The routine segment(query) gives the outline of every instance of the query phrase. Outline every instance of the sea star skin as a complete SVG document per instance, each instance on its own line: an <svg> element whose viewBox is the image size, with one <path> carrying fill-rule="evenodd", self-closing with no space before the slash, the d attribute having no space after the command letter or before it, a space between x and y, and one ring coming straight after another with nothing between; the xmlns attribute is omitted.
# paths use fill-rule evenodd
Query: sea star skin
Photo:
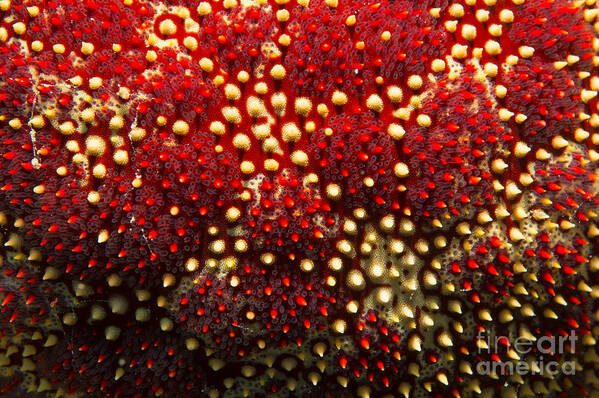
<svg viewBox="0 0 599 398"><path fill-rule="evenodd" d="M0 238L2 242L0 297L0 395L10 397L245 397L358 396L362 397L589 396L599 395L596 312L599 293L597 243L599 112L596 95L599 88L599 9L596 1L495 0L362 2L329 0L217 1L62 0L58 1L0 0ZM576 361L576 375L480 374L475 366L486 361L540 361ZM515 342L571 335L579 340L558 353L518 353ZM481 336L503 336L498 345L487 349Z"/></svg>

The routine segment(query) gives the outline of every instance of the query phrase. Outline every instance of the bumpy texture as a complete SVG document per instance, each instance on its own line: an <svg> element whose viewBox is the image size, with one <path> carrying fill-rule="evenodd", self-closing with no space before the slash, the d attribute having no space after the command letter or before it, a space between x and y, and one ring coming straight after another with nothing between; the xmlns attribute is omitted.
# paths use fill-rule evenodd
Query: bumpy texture
<svg viewBox="0 0 599 398"><path fill-rule="evenodd" d="M599 73L599 9L595 0L440 0L367 2L351 0L227 0L208 2L173 0L0 0L0 272L0 397L456 397L597 396L599 391L596 312L599 293L598 218ZM575 361L575 374L480 374L477 363L532 361ZM557 352L517 353L514 343L571 335L579 340ZM486 336L500 336L500 344L487 347Z"/></svg>

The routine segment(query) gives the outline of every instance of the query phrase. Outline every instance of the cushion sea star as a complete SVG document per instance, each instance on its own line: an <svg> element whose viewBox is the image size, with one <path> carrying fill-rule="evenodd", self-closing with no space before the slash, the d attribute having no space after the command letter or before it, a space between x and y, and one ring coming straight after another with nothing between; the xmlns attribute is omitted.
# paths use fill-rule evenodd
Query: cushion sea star
<svg viewBox="0 0 599 398"><path fill-rule="evenodd" d="M599 392L596 315L599 292L597 245L599 133L599 7L595 0L401 0L376 2L325 0L0 0L0 329L0 395L4 397L335 397L597 396ZM479 364L528 365L528 372L485 370ZM533 342L558 340L567 343L547 350ZM521 342L529 342L535 349L523 353ZM551 372L549 365L571 364Z"/></svg>

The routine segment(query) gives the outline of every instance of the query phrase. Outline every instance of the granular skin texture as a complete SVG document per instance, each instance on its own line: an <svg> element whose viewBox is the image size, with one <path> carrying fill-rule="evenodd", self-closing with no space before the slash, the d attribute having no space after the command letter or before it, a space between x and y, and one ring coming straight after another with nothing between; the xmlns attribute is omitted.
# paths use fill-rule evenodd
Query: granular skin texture
<svg viewBox="0 0 599 398"><path fill-rule="evenodd" d="M598 217L599 105L599 4L594 0L443 0L362 2L351 0L188 0L0 0L0 397L404 397L599 397L596 302L599 296ZM528 365L528 372L482 371L481 364ZM565 341L555 351L538 348L542 341ZM531 343L531 352L521 351L521 342ZM547 364L569 364L554 371Z"/></svg>

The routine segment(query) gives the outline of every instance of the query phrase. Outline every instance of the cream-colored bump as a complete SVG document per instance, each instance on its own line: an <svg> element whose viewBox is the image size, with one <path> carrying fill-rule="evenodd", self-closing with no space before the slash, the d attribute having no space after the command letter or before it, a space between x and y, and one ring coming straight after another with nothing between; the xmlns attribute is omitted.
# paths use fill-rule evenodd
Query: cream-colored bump
<svg viewBox="0 0 599 398"><path fill-rule="evenodd" d="M394 172L396 176L400 178L404 178L408 176L409 174L409 170L408 166L404 163L403 162L399 162L395 164L394 168Z"/></svg>
<svg viewBox="0 0 599 398"><path fill-rule="evenodd" d="M406 121L410 119L412 110L410 107L403 107L395 110L392 114L395 117Z"/></svg>
<svg viewBox="0 0 599 398"><path fill-rule="evenodd" d="M227 99L232 100L238 100L241 96L241 92L239 88L236 85L232 84L226 84L224 88L224 92Z"/></svg>
<svg viewBox="0 0 599 398"><path fill-rule="evenodd" d="M507 94L507 89L506 87L502 85L499 85L495 87L495 93L498 98L504 98Z"/></svg>
<svg viewBox="0 0 599 398"><path fill-rule="evenodd" d="M398 103L402 101L403 97L403 92L401 88L397 86L393 85L388 87L386 92L389 99L394 103Z"/></svg>
<svg viewBox="0 0 599 398"><path fill-rule="evenodd" d="M478 213L478 214L476 217L476 221L480 224L485 224L489 223L494 220L493 219L489 214L490 213L486 210L481 211L483 212Z"/></svg>
<svg viewBox="0 0 599 398"><path fill-rule="evenodd" d="M533 56L535 50L533 47L527 46L520 46L518 49L519 55L523 58L529 58Z"/></svg>
<svg viewBox="0 0 599 398"><path fill-rule="evenodd" d="M304 151L298 150L294 151L291 155L291 159L293 163L297 165L302 167L306 167L308 165L309 161L308 156Z"/></svg>
<svg viewBox="0 0 599 398"><path fill-rule="evenodd" d="M270 72L271 77L276 80L280 80L284 79L286 75L286 71L284 67L280 64L278 64L273 66Z"/></svg>
<svg viewBox="0 0 599 398"><path fill-rule="evenodd" d="M329 115L329 110L326 104L322 103L321 103L317 105L317 112L321 117L325 118ZM316 130L315 124L313 121L310 121L306 122L306 131L308 132L312 132Z"/></svg>
<svg viewBox="0 0 599 398"><path fill-rule="evenodd" d="M552 139L551 144L554 149L562 149L568 146L568 141L561 136L559 134Z"/></svg>
<svg viewBox="0 0 599 398"><path fill-rule="evenodd" d="M380 96L376 94L372 94L367 98L366 103L367 108L371 110L380 113L383 109L383 105L384 107L383 101Z"/></svg>
<svg viewBox="0 0 599 398"><path fill-rule="evenodd" d="M392 300L393 296L392 290L388 287L381 287L383 288L378 288L376 291L376 300L381 304L387 304Z"/></svg>
<svg viewBox="0 0 599 398"><path fill-rule="evenodd" d="M199 64L202 70L208 73L212 72L214 68L214 64L212 60L208 58L205 57L200 59Z"/></svg>
<svg viewBox="0 0 599 398"><path fill-rule="evenodd" d="M177 8L175 12L178 17L184 20L188 18L190 18L191 14L189 9L186 7L181 6ZM133 0L129 0L127 1L131 1Z"/></svg>
<svg viewBox="0 0 599 398"><path fill-rule="evenodd" d="M327 263L330 269L331 269L334 271L340 271L343 267L343 262L341 258L337 257L332 257Z"/></svg>
<svg viewBox="0 0 599 398"><path fill-rule="evenodd" d="M93 77L89 79L89 88L92 90L96 90L100 88L101 87L103 83L103 79L99 77Z"/></svg>
<svg viewBox="0 0 599 398"><path fill-rule="evenodd" d="M106 149L106 144L105 140L101 137L97 135L91 135L87 137L85 142L86 146L86 153L91 156L95 156L98 157L103 155Z"/></svg>
<svg viewBox="0 0 599 398"><path fill-rule="evenodd" d="M366 282L363 276L362 272L356 269L353 269L348 273L347 278L347 284L350 289L355 290L361 290L365 288L366 284Z"/></svg>
<svg viewBox="0 0 599 398"><path fill-rule="evenodd" d="M496 64L489 62L484 65L484 71L486 75L490 77L494 77L497 76L498 71L498 67Z"/></svg>
<svg viewBox="0 0 599 398"><path fill-rule="evenodd" d="M446 66L445 62L441 59L436 59L432 61L431 65L431 69L435 72L440 72L444 71Z"/></svg>
<svg viewBox="0 0 599 398"><path fill-rule="evenodd" d="M417 335L414 335L409 338L408 343L408 349L411 351L421 351L421 346L422 342L421 338Z"/></svg>
<svg viewBox="0 0 599 398"><path fill-rule="evenodd" d="M521 113L517 113L515 117L515 121L520 124L527 120L527 116Z"/></svg>
<svg viewBox="0 0 599 398"><path fill-rule="evenodd" d="M250 174L254 172L255 171L255 167L252 161L242 161L240 165L240 168L243 174Z"/></svg>
<svg viewBox="0 0 599 398"><path fill-rule="evenodd" d="M598 92L593 90L587 90L583 89L580 94L581 98L581 100L585 103L586 103L597 96Z"/></svg>
<svg viewBox="0 0 599 398"><path fill-rule="evenodd" d="M94 51L95 48L93 44L88 42L82 42L80 51L85 55L91 55Z"/></svg>
<svg viewBox="0 0 599 398"><path fill-rule="evenodd" d="M209 127L209 130L216 135L221 135L225 134L226 130L225 126L222 122L218 121L212 121Z"/></svg>
<svg viewBox="0 0 599 398"><path fill-rule="evenodd" d="M456 232L460 235L469 235L472 233L469 225L467 222L463 222L459 224L458 224L456 228Z"/></svg>
<svg viewBox="0 0 599 398"><path fill-rule="evenodd" d="M122 86L120 87L119 88L118 95L121 99L125 100L129 100L130 96L130 90L128 87Z"/></svg>
<svg viewBox="0 0 599 398"><path fill-rule="evenodd" d="M497 41L493 40L487 40L487 41L484 46L485 50L488 54L492 56L496 56L500 54L502 50L500 45Z"/></svg>
<svg viewBox="0 0 599 398"><path fill-rule="evenodd" d="M512 11L508 9L502 9L504 10L500 11L499 16L500 21L504 23L509 23L513 22L514 19L514 15Z"/></svg>
<svg viewBox="0 0 599 398"><path fill-rule="evenodd" d="M260 258L261 262L266 265L272 265L274 262L275 261L275 257L272 253L268 252L267 253L263 253Z"/></svg>
<svg viewBox="0 0 599 398"><path fill-rule="evenodd" d="M308 115L312 108L312 103L310 99L306 97L300 97L295 99L295 105L294 103L295 112L300 115L304 117Z"/></svg>
<svg viewBox="0 0 599 398"><path fill-rule="evenodd" d="M124 121L123 117L119 115L115 115L110 119L109 124L109 128L112 130L119 130L123 128L124 126Z"/></svg>
<svg viewBox="0 0 599 398"><path fill-rule="evenodd" d="M422 114L418 115L416 120L419 126L420 125L422 127L428 127L430 126L432 122L430 116L429 116L425 114Z"/></svg>
<svg viewBox="0 0 599 398"><path fill-rule="evenodd" d="M188 123L182 120L178 120L173 123L172 130L176 135L186 135L189 131L190 127L189 127Z"/></svg>
<svg viewBox="0 0 599 398"><path fill-rule="evenodd" d="M146 53L145 59L149 62L153 62L157 60L158 56L155 50L148 50Z"/></svg>
<svg viewBox="0 0 599 398"><path fill-rule="evenodd" d="M509 237L511 241L517 242L523 240L525 237L522 233L520 229L518 228L512 227L514 228L510 228L509 233Z"/></svg>
<svg viewBox="0 0 599 398"><path fill-rule="evenodd" d="M204 16L209 14L212 12L212 8L209 2L200 2L196 9L198 14L201 16Z"/></svg>
<svg viewBox="0 0 599 398"><path fill-rule="evenodd" d="M263 95L267 93L268 91L268 87L266 83L264 82L259 82L254 85L254 91L258 94Z"/></svg>
<svg viewBox="0 0 599 398"><path fill-rule="evenodd" d="M532 176L530 174L526 173L521 173L519 177L519 181L521 185L526 186L528 186L534 182L534 180Z"/></svg>
<svg viewBox="0 0 599 398"><path fill-rule="evenodd" d="M27 6L27 11L30 17L34 18L39 15L40 10L39 7L35 6L29 6L28 8ZM3 8L1 9L5 11Z"/></svg>
<svg viewBox="0 0 599 398"><path fill-rule="evenodd" d="M18 35L23 35L26 31L27 27L26 26L23 22L17 22L12 25L14 32Z"/></svg>
<svg viewBox="0 0 599 398"><path fill-rule="evenodd" d="M421 76L417 75L410 75L407 82L408 87L412 89L413 90L417 90L421 88L423 84L423 80Z"/></svg>
<svg viewBox="0 0 599 398"><path fill-rule="evenodd" d="M580 143L586 140L590 135L591 134L587 131L581 128L577 128L574 133L574 137L576 141Z"/></svg>
<svg viewBox="0 0 599 398"><path fill-rule="evenodd" d="M234 147L241 150L246 151L250 149L251 145L251 141L249 137L245 134L240 133L235 135L232 141Z"/></svg>
<svg viewBox="0 0 599 398"><path fill-rule="evenodd" d="M15 119L11 119L8 124L12 129L17 130L21 128L22 126L22 122L17 118L13 118Z"/></svg>
<svg viewBox="0 0 599 398"><path fill-rule="evenodd" d="M237 124L241 123L242 118L238 108L231 106L227 106L222 108L221 112L226 121L233 124Z"/></svg>
<svg viewBox="0 0 599 398"><path fill-rule="evenodd" d="M291 122L284 124L281 129L281 134L283 141L288 142L297 142L301 137L301 132L300 130L295 123Z"/></svg>
<svg viewBox="0 0 599 398"><path fill-rule="evenodd" d="M274 137L267 137L263 142L262 149L266 152L274 152L280 150L278 140Z"/></svg>
<svg viewBox="0 0 599 398"><path fill-rule="evenodd" d="M261 141L266 139L270 136L271 130L270 125L265 123L266 124L261 124L252 126L252 131L254 135L257 139Z"/></svg>
<svg viewBox="0 0 599 398"><path fill-rule="evenodd" d="M341 196L342 191L340 186L336 184L332 183L326 186L326 193L327 197L334 200L338 200Z"/></svg>
<svg viewBox="0 0 599 398"><path fill-rule="evenodd" d="M87 196L87 199L90 204L95 204L99 203L100 199L100 194L96 191L90 191Z"/></svg>
<svg viewBox="0 0 599 398"><path fill-rule="evenodd" d="M249 247L249 246L246 240L242 239L237 239L234 244L234 250L240 253L243 253L247 251Z"/></svg>
<svg viewBox="0 0 599 398"><path fill-rule="evenodd" d="M464 8L461 4L457 3L453 3L449 8L449 13L452 17L456 18L460 18L464 16Z"/></svg>
<svg viewBox="0 0 599 398"><path fill-rule="evenodd" d="M399 140L403 138L405 134L405 130L401 125L393 123L390 123L388 127L387 131L390 136L395 140Z"/></svg>
<svg viewBox="0 0 599 398"><path fill-rule="evenodd" d="M184 37L183 44L188 50L193 51L197 50L198 46L198 42L196 38L191 36Z"/></svg>
<svg viewBox="0 0 599 398"><path fill-rule="evenodd" d="M475 39L477 35L477 31L475 26L468 24L464 24L462 27L461 34L464 39L470 41Z"/></svg>
<svg viewBox="0 0 599 398"><path fill-rule="evenodd" d="M186 270L189 272L193 272L198 269L199 265L199 261L195 258L193 257L191 257L186 261L185 266Z"/></svg>
<svg viewBox="0 0 599 398"><path fill-rule="evenodd" d="M70 152L75 153L79 152L80 151L80 147L78 141L74 140L68 140L65 145L65 146Z"/></svg>
<svg viewBox="0 0 599 398"><path fill-rule="evenodd" d="M515 146L514 149L514 153L517 158L522 158L526 156L531 150L531 148L523 142L522 141L518 141Z"/></svg>
<svg viewBox="0 0 599 398"><path fill-rule="evenodd" d="M490 34L495 37L498 37L502 35L503 33L503 29L502 25L496 24L491 24L488 29L489 34Z"/></svg>
<svg viewBox="0 0 599 398"><path fill-rule="evenodd" d="M95 112L93 108L87 108L80 112L81 118L84 122L90 123L94 121L95 119Z"/></svg>
<svg viewBox="0 0 599 398"><path fill-rule="evenodd" d="M509 200L512 200L522 193L522 192L514 182L510 181L509 181L506 186L506 195Z"/></svg>
<svg viewBox="0 0 599 398"><path fill-rule="evenodd" d="M278 170L279 168L279 163L277 160L273 159L268 159L264 160L264 169L268 171L274 172Z"/></svg>
<svg viewBox="0 0 599 398"><path fill-rule="evenodd" d="M287 99L286 95L282 92L275 92L271 97L271 104L277 113L277 114L281 115L284 114L287 104Z"/></svg>
<svg viewBox="0 0 599 398"><path fill-rule="evenodd" d="M100 163L96 165L95 165L92 171L93 176L98 179L104 179L107 173L107 170L104 164Z"/></svg>
<svg viewBox="0 0 599 398"><path fill-rule="evenodd" d="M121 149L114 151L113 158L114 162L119 165L123 166L129 163L129 156L127 151Z"/></svg>
<svg viewBox="0 0 599 398"><path fill-rule="evenodd" d="M467 57L468 53L468 46L459 44L457 44L457 43L453 45L451 49L451 56L457 59L463 59Z"/></svg>
<svg viewBox="0 0 599 398"><path fill-rule="evenodd" d="M312 260L308 259L302 259L300 263L300 269L304 272L311 272L314 268L314 263Z"/></svg>
<svg viewBox="0 0 599 398"><path fill-rule="evenodd" d="M480 9L476 11L475 16L477 20L481 23L484 23L488 21L490 17L490 13L488 10L482 9Z"/></svg>
<svg viewBox="0 0 599 398"><path fill-rule="evenodd" d="M332 96L331 100L334 105L339 106L345 105L347 103L348 99L346 94L340 91L335 91L332 95Z"/></svg>
<svg viewBox="0 0 599 398"><path fill-rule="evenodd" d="M241 216L241 212L237 207L231 206L233 207L228 208L226 212L225 217L228 222L233 222L237 221L240 217Z"/></svg>
<svg viewBox="0 0 599 398"><path fill-rule="evenodd" d="M499 118L503 121L505 122L509 120L514 114L514 113L505 108L500 108L498 112Z"/></svg>
<svg viewBox="0 0 599 398"><path fill-rule="evenodd" d="M74 125L70 120L59 125L59 131L64 135L72 135L75 131L76 130Z"/></svg>
<svg viewBox="0 0 599 398"><path fill-rule="evenodd" d="M130 131L129 136L132 141L137 142L142 140L146 135L146 131L144 128L136 127Z"/></svg>
<svg viewBox="0 0 599 398"><path fill-rule="evenodd" d="M444 24L446 30L451 33L455 32L457 29L458 20L446 20Z"/></svg>
<svg viewBox="0 0 599 398"><path fill-rule="evenodd" d="M286 9L279 9L276 13L276 15L277 21L281 22L285 22L289 20L290 16L290 14L288 10Z"/></svg>
<svg viewBox="0 0 599 398"><path fill-rule="evenodd" d="M511 54L506 57L506 63L511 66L516 66L519 60L519 57L515 55Z"/></svg>
<svg viewBox="0 0 599 398"><path fill-rule="evenodd" d="M250 76L248 72L244 70L241 71L237 73L237 80L242 83L246 83L250 78Z"/></svg>
<svg viewBox="0 0 599 398"><path fill-rule="evenodd" d="M177 25L169 18L168 18L164 20L159 24L159 30L161 34L166 36L175 34L177 31Z"/></svg>
<svg viewBox="0 0 599 398"><path fill-rule="evenodd" d="M43 42L39 41L40 40L36 40L31 43L31 49L36 52L40 52L43 50L44 46ZM2 39L2 35L0 35L0 39ZM2 41L4 41L3 39Z"/></svg>
<svg viewBox="0 0 599 398"><path fill-rule="evenodd" d="M266 113L266 109L262 100L254 96L248 96L246 103L246 109L249 115L253 118L257 118Z"/></svg>

